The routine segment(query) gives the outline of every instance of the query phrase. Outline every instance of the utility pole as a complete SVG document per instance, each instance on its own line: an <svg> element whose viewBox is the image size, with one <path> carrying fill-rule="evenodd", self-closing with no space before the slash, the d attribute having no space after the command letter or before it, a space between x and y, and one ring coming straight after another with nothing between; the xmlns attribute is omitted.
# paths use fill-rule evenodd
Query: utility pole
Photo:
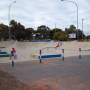
<svg viewBox="0 0 90 90"><path fill-rule="evenodd" d="M60 0L62 1L66 1L72 3L76 6L77 12L76 19L77 17L77 33L76 31L77 37L77 41L78 39L78 5L76 1L70 0Z"/></svg>

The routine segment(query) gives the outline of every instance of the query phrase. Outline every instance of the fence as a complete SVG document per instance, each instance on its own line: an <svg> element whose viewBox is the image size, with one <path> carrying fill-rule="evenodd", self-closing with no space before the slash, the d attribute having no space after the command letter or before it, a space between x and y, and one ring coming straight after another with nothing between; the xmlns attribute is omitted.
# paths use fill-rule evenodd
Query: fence
<svg viewBox="0 0 90 90"><path fill-rule="evenodd" d="M41 64L42 62L42 60L46 59L50 59L55 58L56 60L56 58L65 60L64 59L64 49L52 47L48 47L40 49L39 53L39 57L38 57L40 61Z"/></svg>
<svg viewBox="0 0 90 90"><path fill-rule="evenodd" d="M39 52L39 59L41 64L42 62L42 60L47 59L58 58L63 60L64 62L65 57L75 56L79 58L80 59L83 57L81 56L90 55L90 49L85 49L79 48L76 50L72 49L74 50L70 49L60 49L56 48L61 52L54 54L43 54L43 50L48 48L43 48L45 49L41 49ZM68 52L69 56L67 54ZM70 56L70 54L71 54L71 55Z"/></svg>

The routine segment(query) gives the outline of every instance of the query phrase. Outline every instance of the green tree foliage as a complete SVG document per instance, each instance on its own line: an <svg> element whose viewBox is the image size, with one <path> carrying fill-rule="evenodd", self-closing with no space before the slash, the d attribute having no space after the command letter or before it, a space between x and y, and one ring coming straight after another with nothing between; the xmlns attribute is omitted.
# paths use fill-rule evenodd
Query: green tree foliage
<svg viewBox="0 0 90 90"><path fill-rule="evenodd" d="M86 38L88 40L90 40L90 35L87 35Z"/></svg>
<svg viewBox="0 0 90 90"><path fill-rule="evenodd" d="M55 28L51 30L49 34L51 40L55 39L54 38L54 34L57 32L61 32L62 30L58 28Z"/></svg>
<svg viewBox="0 0 90 90"><path fill-rule="evenodd" d="M37 37L41 39L48 39L49 38L50 28L44 25L42 25L38 27L37 30Z"/></svg>
<svg viewBox="0 0 90 90"><path fill-rule="evenodd" d="M25 33L26 37L24 38L27 40L32 40L33 38L34 29L32 28L26 28Z"/></svg>
<svg viewBox="0 0 90 90"><path fill-rule="evenodd" d="M57 31L59 32L55 32L53 38L55 40L66 41L68 39L68 35L63 31Z"/></svg>
<svg viewBox="0 0 90 90"><path fill-rule="evenodd" d="M14 38L18 40L18 41L27 40L31 40L32 38L32 32L34 31L33 28L27 28L25 29L24 25L23 25L20 23L18 23L14 20L13 19L10 23L11 28L10 29L12 36L12 38Z"/></svg>
<svg viewBox="0 0 90 90"><path fill-rule="evenodd" d="M17 21L12 20L10 23L10 27L11 25L10 29L12 39L13 37L18 40L21 41L19 40L24 40L25 38L25 28L22 24L15 22Z"/></svg>
<svg viewBox="0 0 90 90"><path fill-rule="evenodd" d="M10 28L9 26L10 34L12 39L17 39L17 33L18 25L16 24L18 24L15 20L11 20L10 23Z"/></svg>
<svg viewBox="0 0 90 90"><path fill-rule="evenodd" d="M85 36L81 30L78 30L77 32L77 36L78 40L81 40L85 38Z"/></svg>
<svg viewBox="0 0 90 90"><path fill-rule="evenodd" d="M3 24L0 24L0 40L3 39L3 40L7 40L8 38L8 26Z"/></svg>
<svg viewBox="0 0 90 90"><path fill-rule="evenodd" d="M69 28L65 28L65 32L68 34L75 33L76 34L76 38L79 40L83 39L84 37L85 39L85 36L83 32L79 29L77 30L75 26L74 25L70 25L70 27Z"/></svg>
<svg viewBox="0 0 90 90"><path fill-rule="evenodd" d="M70 25L70 27L69 28L65 28L65 32L68 34L72 33L76 33L76 27L74 25Z"/></svg>
<svg viewBox="0 0 90 90"><path fill-rule="evenodd" d="M9 38L9 32L10 30L10 35L11 39L15 39L19 41L27 40L31 41L29 40L36 39L40 39L40 40L44 39L59 40L68 40L68 38L69 34L74 33L76 33L79 40L83 38L85 38L85 37L84 33L80 30L76 30L76 27L74 25L70 25L70 27L65 29L65 31L61 30L63 29L55 28L51 30L48 26L44 25L39 26L37 29L37 30L32 29L34 28L25 28L25 26L21 24L21 23L14 20L11 20L10 23L9 28L7 25L1 24L0 25L0 40L8 40Z"/></svg>

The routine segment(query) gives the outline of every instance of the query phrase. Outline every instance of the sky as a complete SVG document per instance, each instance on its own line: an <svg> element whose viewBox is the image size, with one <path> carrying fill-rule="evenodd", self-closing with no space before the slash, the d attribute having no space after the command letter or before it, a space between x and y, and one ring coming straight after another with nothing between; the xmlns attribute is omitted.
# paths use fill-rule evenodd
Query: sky
<svg viewBox="0 0 90 90"><path fill-rule="evenodd" d="M90 9L89 4L90 6L90 0L67 0L63 1L59 0L16 0L16 3L13 3L10 10L10 19L8 19L9 17L9 5L11 5L11 3L15 0L0 0L0 23L3 23L8 25L9 21L13 19L14 19L18 22L22 23L26 28L31 27L36 29L37 27L41 25L45 25L51 28L51 29L56 27L59 28L63 29L63 30L67 27L68 29L71 24L72 24L76 26L77 26L77 8L74 3L68 1L72 1L77 3L78 7L78 21L79 29L81 29L82 31L82 20L83 18L83 31L86 35L90 35L90 19L89 21L90 15Z"/></svg>

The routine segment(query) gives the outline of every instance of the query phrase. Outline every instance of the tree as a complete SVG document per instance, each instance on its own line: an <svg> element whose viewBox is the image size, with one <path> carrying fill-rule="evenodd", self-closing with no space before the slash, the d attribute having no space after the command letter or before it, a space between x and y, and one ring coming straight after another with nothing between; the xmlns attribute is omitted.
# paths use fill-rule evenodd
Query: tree
<svg viewBox="0 0 90 90"><path fill-rule="evenodd" d="M88 35L86 36L87 40L90 40L90 35Z"/></svg>
<svg viewBox="0 0 90 90"><path fill-rule="evenodd" d="M54 34L57 32L61 32L62 30L58 28L55 28L51 30L49 34L51 40L55 39L54 38Z"/></svg>
<svg viewBox="0 0 90 90"><path fill-rule="evenodd" d="M25 34L26 38L25 36L26 40L32 40L33 38L34 29L32 28L26 28L25 30Z"/></svg>
<svg viewBox="0 0 90 90"><path fill-rule="evenodd" d="M32 28L26 28L25 30L25 26L20 23L15 21L16 20L11 20L10 23L10 30L12 38L13 39L17 39L18 41L25 40L31 40L32 38L33 32L34 34L34 29Z"/></svg>
<svg viewBox="0 0 90 90"><path fill-rule="evenodd" d="M11 20L10 24L11 28L10 26L11 35L12 39L16 39L20 41L21 40L25 40L25 29L24 25L20 24L22 23L18 23L14 20Z"/></svg>
<svg viewBox="0 0 90 90"><path fill-rule="evenodd" d="M74 25L70 25L70 27L69 28L65 28L65 31L67 34L76 33L76 27Z"/></svg>
<svg viewBox="0 0 90 90"><path fill-rule="evenodd" d="M25 40L25 28L22 24L18 23L17 25L17 29L15 35L18 41L19 40L22 41L20 40Z"/></svg>
<svg viewBox="0 0 90 90"><path fill-rule="evenodd" d="M10 26L8 27L7 25L1 24L0 25L0 40L3 39L4 40L8 40L9 38L9 30L10 32L11 39L15 39L19 41L22 40L32 40L34 35L34 39L44 39L59 40L68 40L68 38L69 34L76 33L77 36L79 40L82 39L82 36L84 39L85 35L84 34L80 29L76 30L76 27L74 25L70 25L70 27L65 29L65 33L64 31L61 30L63 29L55 28L51 30L48 26L44 25L39 26L36 31L32 28L25 28L25 26L18 22L14 20L11 20L10 22Z"/></svg>
<svg viewBox="0 0 90 90"><path fill-rule="evenodd" d="M54 40L66 41L68 39L68 35L63 31L58 31L60 32L55 32L54 37L53 35Z"/></svg>
<svg viewBox="0 0 90 90"><path fill-rule="evenodd" d="M0 24L0 40L3 39L3 40L7 40L9 37L8 30L8 26L3 24Z"/></svg>
<svg viewBox="0 0 90 90"><path fill-rule="evenodd" d="M18 23L14 20L11 20L10 23L10 27L9 27L11 38L12 39L17 39L16 36L18 27Z"/></svg>
<svg viewBox="0 0 90 90"><path fill-rule="evenodd" d="M79 29L78 28L77 35L78 40L84 39L85 37L84 33Z"/></svg>
<svg viewBox="0 0 90 90"><path fill-rule="evenodd" d="M70 27L69 28L65 28L65 32L69 35L70 34L76 34L76 38L69 38L69 40L73 40L78 39L79 40L85 37L84 33L79 29L77 30L75 26L74 25L70 25Z"/></svg>
<svg viewBox="0 0 90 90"><path fill-rule="evenodd" d="M38 34L40 39L48 39L49 37L50 28L44 25L42 25L37 28L37 32Z"/></svg>

